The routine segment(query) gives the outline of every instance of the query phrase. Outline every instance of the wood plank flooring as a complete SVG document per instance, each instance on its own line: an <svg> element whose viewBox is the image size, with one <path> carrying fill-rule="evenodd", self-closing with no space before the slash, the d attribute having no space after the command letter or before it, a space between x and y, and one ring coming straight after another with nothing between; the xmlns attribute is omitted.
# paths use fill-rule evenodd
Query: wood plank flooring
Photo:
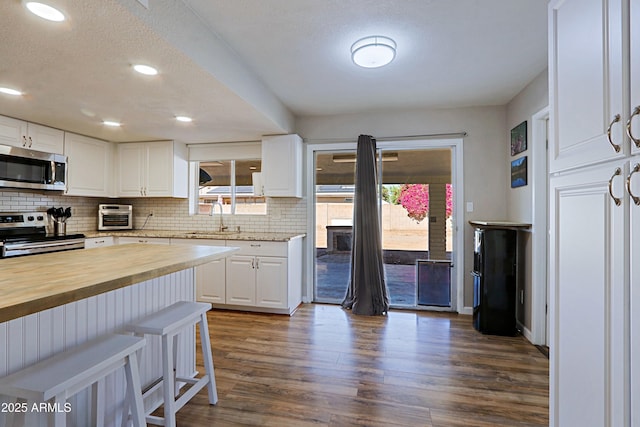
<svg viewBox="0 0 640 427"><path fill-rule="evenodd" d="M208 316L219 397L219 404L208 406L206 389L202 391L178 413L178 426L430 426L434 427L461 426L548 426L548 360L523 337L503 337L483 335L474 330L469 316L428 312L392 311L386 316L376 317L356 316L338 306L305 304L290 318L286 316L219 311L209 311ZM199 352L197 362L200 370L202 361Z"/></svg>

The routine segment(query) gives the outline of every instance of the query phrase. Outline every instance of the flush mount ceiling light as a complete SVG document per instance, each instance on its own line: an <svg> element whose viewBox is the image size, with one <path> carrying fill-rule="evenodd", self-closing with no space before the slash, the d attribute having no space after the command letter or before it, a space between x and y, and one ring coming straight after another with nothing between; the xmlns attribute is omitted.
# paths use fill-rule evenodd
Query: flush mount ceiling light
<svg viewBox="0 0 640 427"><path fill-rule="evenodd" d="M38 16L49 21L60 22L65 20L65 17L63 13L57 9L53 7L43 3L33 1L29 1L25 3L25 5L29 11Z"/></svg>
<svg viewBox="0 0 640 427"><path fill-rule="evenodd" d="M146 65L141 64L137 64L133 66L133 67L135 71L141 74L152 76L156 75L158 74L158 70L156 68Z"/></svg>
<svg viewBox="0 0 640 427"><path fill-rule="evenodd" d="M396 45L395 41L387 37L381 36L371 36L360 39L351 46L352 59L355 64L365 68L374 68L381 67L390 63L395 58L396 52Z"/></svg>
<svg viewBox="0 0 640 427"><path fill-rule="evenodd" d="M22 92L15 89L10 88L6 87L0 87L0 92L6 94L15 96L19 96L22 95Z"/></svg>
<svg viewBox="0 0 640 427"><path fill-rule="evenodd" d="M177 116L174 118L178 121L188 123L193 121L194 120L190 117L186 116Z"/></svg>
<svg viewBox="0 0 640 427"><path fill-rule="evenodd" d="M108 121L107 120L103 121L103 123L105 126L116 127L120 127L121 125L121 123L113 121Z"/></svg>

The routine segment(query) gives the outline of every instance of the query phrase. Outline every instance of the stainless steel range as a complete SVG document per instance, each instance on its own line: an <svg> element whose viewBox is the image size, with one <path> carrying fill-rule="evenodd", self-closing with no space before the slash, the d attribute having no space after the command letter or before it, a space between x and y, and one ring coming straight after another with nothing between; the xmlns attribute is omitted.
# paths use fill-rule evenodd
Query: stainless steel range
<svg viewBox="0 0 640 427"><path fill-rule="evenodd" d="M43 212L12 212L8 213L0 213L0 258L44 253L84 248L84 234L63 235L52 235L47 233L47 215Z"/></svg>

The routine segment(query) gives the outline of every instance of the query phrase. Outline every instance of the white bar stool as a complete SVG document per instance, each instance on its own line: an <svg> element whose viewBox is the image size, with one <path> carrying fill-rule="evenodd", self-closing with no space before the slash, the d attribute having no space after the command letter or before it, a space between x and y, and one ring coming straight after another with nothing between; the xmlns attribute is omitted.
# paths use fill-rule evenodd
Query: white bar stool
<svg viewBox="0 0 640 427"><path fill-rule="evenodd" d="M130 331L139 336L147 334L160 336L162 340L162 356L163 378L143 394L143 398L163 385L164 413L164 418L146 414L147 423L172 427L176 426L175 414L194 396L204 387L208 386L208 395L210 404L214 405L218 401L206 312L211 309L211 304L207 303L181 301L171 305L132 324L126 326L126 330ZM199 325L201 344L205 370L204 376L200 378L186 378L176 377L175 373L177 349L177 337L180 332L195 324ZM177 380L192 385L184 394L175 400L178 391L176 385Z"/></svg>
<svg viewBox="0 0 640 427"><path fill-rule="evenodd" d="M98 427L104 424L104 406L101 398L98 394L101 388L97 385L109 374L124 366L127 384L125 407L133 413L133 422L136 427L145 427L144 412L136 352L145 346L145 339L128 335L109 334L61 353L0 379L0 394L27 401L24 426L39 426L37 418L43 414L28 411L35 405L51 401L57 409L54 416L54 427L62 427L66 425L65 403L68 398L91 385L93 393L92 399L94 404L92 410L96 418L95 422Z"/></svg>

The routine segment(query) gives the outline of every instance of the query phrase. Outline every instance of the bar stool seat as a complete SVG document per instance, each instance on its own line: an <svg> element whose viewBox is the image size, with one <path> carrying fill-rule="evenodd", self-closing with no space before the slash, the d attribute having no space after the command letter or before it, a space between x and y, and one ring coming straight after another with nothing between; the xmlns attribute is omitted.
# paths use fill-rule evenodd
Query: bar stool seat
<svg viewBox="0 0 640 427"><path fill-rule="evenodd" d="M54 426L61 427L66 425L65 403L67 399L89 386L93 384L93 411L96 418L95 424L100 427L104 421L104 408L99 393L98 383L111 373L124 366L127 384L125 406L132 410L134 426L144 427L144 412L136 352L145 346L145 338L123 335L109 334L43 360L33 365L0 379L0 394L27 401L27 408L52 400L55 407ZM40 414L26 410L24 426L39 425L37 418Z"/></svg>
<svg viewBox="0 0 640 427"><path fill-rule="evenodd" d="M198 302L180 301L127 326L126 329L138 336L151 335L160 336L162 341L162 357L163 375L161 380L143 394L144 398L162 385L163 389L164 411L164 418L146 414L146 423L175 427L175 414L194 396L204 387L208 386L208 395L210 404L214 405L218 400L206 313L211 309L211 304ZM175 371L177 352L177 340L178 334L187 328L199 324L200 335L205 372L201 378L184 378L176 376ZM182 382L192 385L176 400L177 393L176 382Z"/></svg>

